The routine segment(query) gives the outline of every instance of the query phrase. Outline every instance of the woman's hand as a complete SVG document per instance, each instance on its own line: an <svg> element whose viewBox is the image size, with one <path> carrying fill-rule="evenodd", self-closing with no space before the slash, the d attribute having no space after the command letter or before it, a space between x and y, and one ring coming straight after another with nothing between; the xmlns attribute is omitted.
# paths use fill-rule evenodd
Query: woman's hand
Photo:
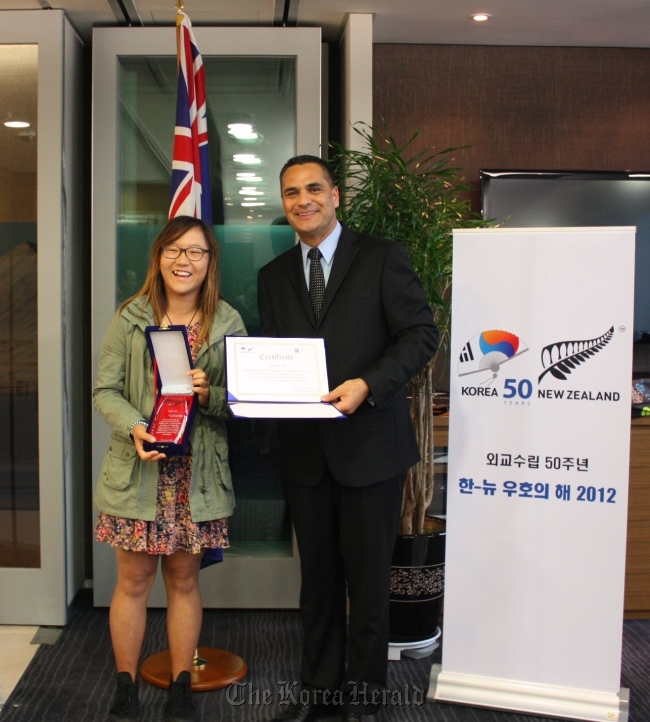
<svg viewBox="0 0 650 722"><path fill-rule="evenodd" d="M195 368L187 372L192 378L193 392L198 395L198 404L204 408L209 406L210 390L210 384L206 373L203 369Z"/></svg>
<svg viewBox="0 0 650 722"><path fill-rule="evenodd" d="M137 424L131 429L131 434L139 457L144 461L156 461L166 458L165 454L160 453L154 450L149 452L144 451L143 446L143 441L153 442L157 441L155 437L147 433L147 427L142 424Z"/></svg>

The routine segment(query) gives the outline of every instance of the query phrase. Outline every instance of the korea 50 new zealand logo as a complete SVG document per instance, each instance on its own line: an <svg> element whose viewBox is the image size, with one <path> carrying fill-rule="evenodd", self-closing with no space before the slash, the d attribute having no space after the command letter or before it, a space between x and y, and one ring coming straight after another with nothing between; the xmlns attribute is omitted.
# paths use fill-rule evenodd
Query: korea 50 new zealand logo
<svg viewBox="0 0 650 722"><path fill-rule="evenodd" d="M525 378L526 369L516 364L519 373L515 369L500 383L498 379L503 367L529 349L519 336L504 330L488 330L476 335L462 347L458 360L458 375L468 381L476 379L476 384L461 385L461 395L466 396L500 397L507 406L530 406L529 399L533 396L534 384L530 378ZM580 376L579 369L608 346L614 335L614 326L598 337L588 339L553 342L543 347L540 358L542 370L539 374L537 382L540 387L550 379L559 380L561 388L539 388L536 395L541 398L563 400L616 401L620 399L620 392L605 390L566 389L569 381Z"/></svg>

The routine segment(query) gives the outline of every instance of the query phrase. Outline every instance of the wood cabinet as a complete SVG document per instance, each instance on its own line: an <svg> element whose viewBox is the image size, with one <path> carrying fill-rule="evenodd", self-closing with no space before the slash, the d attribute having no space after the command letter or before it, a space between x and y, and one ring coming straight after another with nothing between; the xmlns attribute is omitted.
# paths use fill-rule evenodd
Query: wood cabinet
<svg viewBox="0 0 650 722"><path fill-rule="evenodd" d="M632 419L631 435L629 493L625 599L625 618L650 618L650 418Z"/></svg>
<svg viewBox="0 0 650 722"><path fill-rule="evenodd" d="M625 618L650 618L650 418L639 418L631 421L631 439L627 547L625 593ZM436 447L446 447L448 443L448 416L437 416L434 421Z"/></svg>

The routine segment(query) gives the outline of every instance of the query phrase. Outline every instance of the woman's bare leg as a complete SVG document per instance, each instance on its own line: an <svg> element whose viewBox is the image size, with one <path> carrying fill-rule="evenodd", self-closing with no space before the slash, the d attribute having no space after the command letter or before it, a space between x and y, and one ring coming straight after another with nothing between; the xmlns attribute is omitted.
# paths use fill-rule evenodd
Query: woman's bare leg
<svg viewBox="0 0 650 722"><path fill-rule="evenodd" d="M158 557L142 552L134 552L116 549L118 579L110 607L110 630L117 669L118 673L128 671L135 680L145 630L147 600L156 575Z"/></svg>
<svg viewBox="0 0 650 722"><path fill-rule="evenodd" d="M162 557L162 570L168 598L167 625L170 649L173 681L181 671L191 671L193 658L200 634L202 619L202 603L199 582L199 573L202 554L193 554L183 551L179 551L172 555Z"/></svg>

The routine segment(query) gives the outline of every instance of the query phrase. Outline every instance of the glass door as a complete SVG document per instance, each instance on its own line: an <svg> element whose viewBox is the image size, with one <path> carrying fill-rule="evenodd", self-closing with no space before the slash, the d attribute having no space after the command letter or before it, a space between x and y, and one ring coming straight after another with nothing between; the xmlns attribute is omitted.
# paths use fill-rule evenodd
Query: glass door
<svg viewBox="0 0 650 722"><path fill-rule="evenodd" d="M36 137L38 96L38 44L12 45L0 45L0 69L20 68L23 78L19 86L9 72L0 72L0 95L7 107L7 119L0 128L0 298L0 567L41 568L40 544L38 439L28 432L38 424L37 288L37 265L36 180L37 176Z"/></svg>
<svg viewBox="0 0 650 722"><path fill-rule="evenodd" d="M63 235L75 204L69 167L76 164L77 150L67 147L67 171L62 174L63 140L68 131L64 85L74 97L76 69L74 54L82 46L60 12L5 12L0 28L0 624L60 625L66 622L67 605L82 582L74 577L75 555L66 545L74 523L67 515L67 501L73 499L74 485L66 463L66 453L72 454L72 446L68 446L67 417L70 396L64 382L67 370L65 337L71 332L66 310L66 291L64 247L71 253L71 231ZM65 193L69 199L67 211L62 200ZM66 55L66 38L71 44Z"/></svg>
<svg viewBox="0 0 650 722"><path fill-rule="evenodd" d="M285 161L297 152L318 154L320 137L320 31L311 29L251 29L199 28L195 30L205 65L214 229L221 248L223 298L240 312L250 335L259 331L255 282L259 268L294 244L294 235L284 217L280 200L278 174ZM112 217L104 208L106 166L95 166L96 184L102 176L102 228L99 224L99 193L95 189L94 253L98 253L99 237L112 238L113 254L102 253L102 278L111 267L115 269L114 284L103 284L101 307L95 292L94 343L99 343L117 304L138 290L146 274L150 244L166 221L169 205L177 72L173 29L96 30L95 119L115 103L115 128L107 135L96 127L95 145L102 144L107 160L111 153L106 140L114 138L111 176L116 212ZM237 502L235 513L229 520L231 545L224 564L201 572L205 606L246 607L289 607L298 606L299 570L291 524L280 481L277 433L274 421L229 421L230 460ZM114 582L111 551L95 545L95 604L108 604ZM93 455L101 461L107 430L103 421L96 418ZM103 63L111 63L113 96L100 88ZM164 595L159 587L152 593L152 605L164 604ZM147 53L135 38L146 40Z"/></svg>

